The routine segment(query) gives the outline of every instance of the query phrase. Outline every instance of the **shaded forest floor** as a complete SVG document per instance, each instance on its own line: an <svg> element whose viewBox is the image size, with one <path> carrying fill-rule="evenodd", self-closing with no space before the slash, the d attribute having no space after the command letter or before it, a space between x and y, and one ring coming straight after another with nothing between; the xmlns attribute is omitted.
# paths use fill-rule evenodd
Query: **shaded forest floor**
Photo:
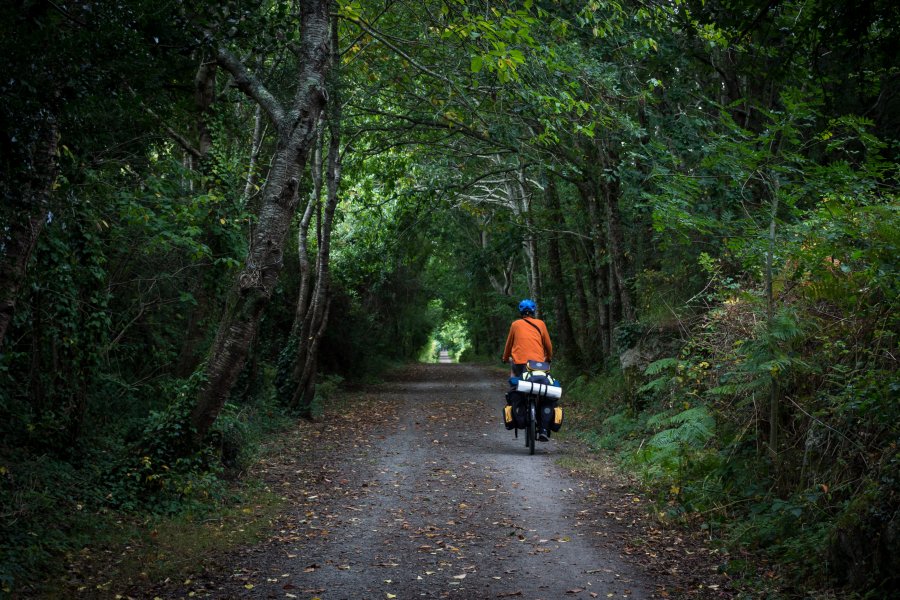
<svg viewBox="0 0 900 600"><path fill-rule="evenodd" d="M529 457L522 439L503 429L500 419L504 386L502 373L469 365L412 365L382 384L347 394L322 423L303 423L272 442L253 474L281 501L279 515L255 521L264 540L225 552L209 548L197 556L179 556L183 568L163 581L144 579L109 582L111 573L98 568L80 582L79 597L184 598L448 598L738 598L719 566L727 559L701 536L660 522L638 488L576 441L553 439ZM245 509L265 513L264 505Z"/></svg>

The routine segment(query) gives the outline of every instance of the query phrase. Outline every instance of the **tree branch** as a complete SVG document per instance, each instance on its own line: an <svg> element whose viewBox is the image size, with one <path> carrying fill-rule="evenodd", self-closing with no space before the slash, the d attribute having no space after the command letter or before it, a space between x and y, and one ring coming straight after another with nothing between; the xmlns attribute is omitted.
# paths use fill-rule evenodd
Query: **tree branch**
<svg viewBox="0 0 900 600"><path fill-rule="evenodd" d="M234 84L242 91L258 103L279 129L285 124L285 112L278 101L255 76L244 65L241 61L225 48L218 48L216 58L218 63L224 68L231 73L234 78Z"/></svg>
<svg viewBox="0 0 900 600"><path fill-rule="evenodd" d="M202 158L201 152L191 144L189 140L175 130L170 126L151 108L142 101L131 87L126 85L130 93L137 99L139 104L144 111L157 120L169 136L186 152L196 159Z"/></svg>
<svg viewBox="0 0 900 600"><path fill-rule="evenodd" d="M459 95L463 102L472 112L472 114L484 124L487 125L477 110L455 82L449 78L436 72L421 64L400 48L395 44L388 40L387 36L373 29L363 22L348 16L342 15L342 18L356 25L365 32L386 45L386 46L406 60L417 69L433 78L443 82L452 87Z"/></svg>

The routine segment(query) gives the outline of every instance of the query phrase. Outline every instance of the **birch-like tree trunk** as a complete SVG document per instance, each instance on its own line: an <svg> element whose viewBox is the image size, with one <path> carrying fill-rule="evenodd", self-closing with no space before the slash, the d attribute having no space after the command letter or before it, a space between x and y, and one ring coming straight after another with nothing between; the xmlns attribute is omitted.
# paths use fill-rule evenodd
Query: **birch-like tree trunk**
<svg viewBox="0 0 900 600"><path fill-rule="evenodd" d="M287 110L239 60L223 47L217 54L218 64L233 74L235 85L261 105L275 126L277 145L248 255L233 287L204 371L204 381L189 419L197 439L204 436L216 419L246 361L248 350L255 336L262 313L270 299L282 267L285 241L297 205L299 177L315 138L317 125L327 98L325 80L330 64L329 0L309 0L299 3L301 29L296 93L291 106Z"/></svg>
<svg viewBox="0 0 900 600"><path fill-rule="evenodd" d="M515 180L510 180L508 187L510 196L518 212L524 220L526 229L526 234L523 240L523 246L527 260L526 264L530 296L537 305L537 316L540 318L542 302L541 278L539 264L539 255L537 237L532 216L532 202L527 190L525 178L524 169L520 166Z"/></svg>
<svg viewBox="0 0 900 600"><path fill-rule="evenodd" d="M243 202L247 205L256 193L258 184L258 163L259 155L261 151L265 128L264 127L263 112L261 106L257 105L254 111L254 128L251 138L250 153L248 157L248 169L243 196Z"/></svg>
<svg viewBox="0 0 900 600"><path fill-rule="evenodd" d="M515 254L510 254L502 266L499 276L489 271L487 272L487 276L493 290L498 294L504 296L509 296L511 293L511 289L515 264ZM490 246L490 238L486 229L482 228L479 232L479 245L482 250L488 250Z"/></svg>
<svg viewBox="0 0 900 600"><path fill-rule="evenodd" d="M313 188L298 227L298 255L300 278L300 283L292 331L292 335L295 339L300 333L306 316L310 301L310 288L312 276L308 247L309 228L312 220L313 213L321 214L317 208L320 204L323 185L322 171L323 167L323 158L322 145L324 141L324 134L321 121L319 125L320 134L314 151L311 172ZM299 347L296 353L300 353L301 349Z"/></svg>
<svg viewBox="0 0 900 600"><path fill-rule="evenodd" d="M326 207L318 222L318 250L316 266L316 285L297 340L298 348L293 371L294 390L292 404L307 410L313 398L319 345L326 330L331 300L330 251L333 220L338 201L341 173L341 100L337 48L337 30L335 22L332 27L332 62L331 78L334 83L331 87L331 100L327 117L329 140L326 173Z"/></svg>

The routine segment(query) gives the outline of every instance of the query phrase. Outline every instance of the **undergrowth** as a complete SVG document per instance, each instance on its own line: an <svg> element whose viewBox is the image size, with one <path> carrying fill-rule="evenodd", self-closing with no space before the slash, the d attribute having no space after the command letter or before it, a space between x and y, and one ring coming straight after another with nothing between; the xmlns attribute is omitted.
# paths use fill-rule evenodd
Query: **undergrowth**
<svg viewBox="0 0 900 600"><path fill-rule="evenodd" d="M178 556L199 556L210 550L248 542L281 501L254 487L252 481L237 480L258 457L261 443L268 435L294 422L275 401L272 369L264 369L252 395L226 404L206 441L197 448L191 446L191 432L187 426L188 403L197 382L174 380L160 388L171 398L167 408L118 426L117 431L97 430L61 453L35 453L29 445L0 447L0 579L0 595L16 594L66 597L79 570L108 569L119 584L139 576L150 579L179 572ZM329 381L322 391L331 394L338 381ZM118 557L114 568L107 564L109 555Z"/></svg>
<svg viewBox="0 0 900 600"><path fill-rule="evenodd" d="M597 449L613 453L624 467L640 476L655 501L656 511L706 533L734 557L721 566L749 598L763 590L772 597L797 598L816 597L883 598L900 586L900 487L898 445L900 438L900 381L897 377L898 312L895 256L897 233L885 224L897 220L889 209L859 209L853 215L832 204L819 226L807 223L790 233L793 255L775 281L776 311L768 317L763 289L721 280L680 336L677 351L645 357L637 377L614 365L596 376L574 378L566 390L578 435ZM761 556L779 566L776 577L763 581L745 554ZM661 347L653 326L628 347Z"/></svg>

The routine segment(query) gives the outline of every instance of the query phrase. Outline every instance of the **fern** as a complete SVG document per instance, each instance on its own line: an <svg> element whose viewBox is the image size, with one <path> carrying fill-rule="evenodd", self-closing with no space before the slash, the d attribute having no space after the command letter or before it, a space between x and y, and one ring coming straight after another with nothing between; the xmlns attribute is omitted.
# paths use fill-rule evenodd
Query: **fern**
<svg viewBox="0 0 900 600"><path fill-rule="evenodd" d="M714 434L714 420L705 406L697 406L671 416L662 414L651 417L647 422L648 426L665 425L677 425L677 427L666 429L654 435L648 443L652 446L663 449L670 445L685 445L698 448L703 446Z"/></svg>
<svg viewBox="0 0 900 600"><path fill-rule="evenodd" d="M809 283L806 287L806 297L813 301L827 301L846 309L852 308L856 302L856 294L860 288L864 287L857 278L844 273L839 275L827 273L819 273L818 279Z"/></svg>
<svg viewBox="0 0 900 600"><path fill-rule="evenodd" d="M663 450L677 450L676 446L682 440L677 429L667 429L656 434L648 440L648 445Z"/></svg>
<svg viewBox="0 0 900 600"><path fill-rule="evenodd" d="M706 393L712 396L727 396L731 395L735 396L755 392L760 390L767 389L770 383L768 379L756 377L750 380L724 384L710 389Z"/></svg>
<svg viewBox="0 0 900 600"><path fill-rule="evenodd" d="M702 422L711 424L713 420L706 407L701 405L696 407L690 408L677 414L672 416L669 420L671 424L688 424L694 422Z"/></svg>
<svg viewBox="0 0 900 600"><path fill-rule="evenodd" d="M660 413L650 416L646 423L647 427L653 428L665 426L669 423L670 415L666 413Z"/></svg>
<svg viewBox="0 0 900 600"><path fill-rule="evenodd" d="M680 361L676 358L670 357L668 358L664 358L653 362L646 368L644 374L647 375L656 375L667 369L677 366Z"/></svg>
<svg viewBox="0 0 900 600"><path fill-rule="evenodd" d="M715 421L705 406L696 406L672 415L664 413L654 415L647 420L647 427L666 427L661 431L657 432L632 457L642 470L645 477L653 479L661 477L679 477L684 468L704 452L704 447L714 435Z"/></svg>
<svg viewBox="0 0 900 600"><path fill-rule="evenodd" d="M804 333L798 322L796 314L791 309L782 309L774 316L770 326L758 337L741 344L735 366L721 377L719 386L709 389L706 393L712 396L746 396L767 389L777 380L783 380L813 368L793 353L792 348L803 337Z"/></svg>
<svg viewBox="0 0 900 600"><path fill-rule="evenodd" d="M784 309L774 315L768 335L774 339L783 342L791 342L799 338L803 333L796 315L792 310Z"/></svg>
<svg viewBox="0 0 900 600"><path fill-rule="evenodd" d="M662 391L666 387L670 380L670 377L660 377L649 382L638 388L638 393L655 392Z"/></svg>

